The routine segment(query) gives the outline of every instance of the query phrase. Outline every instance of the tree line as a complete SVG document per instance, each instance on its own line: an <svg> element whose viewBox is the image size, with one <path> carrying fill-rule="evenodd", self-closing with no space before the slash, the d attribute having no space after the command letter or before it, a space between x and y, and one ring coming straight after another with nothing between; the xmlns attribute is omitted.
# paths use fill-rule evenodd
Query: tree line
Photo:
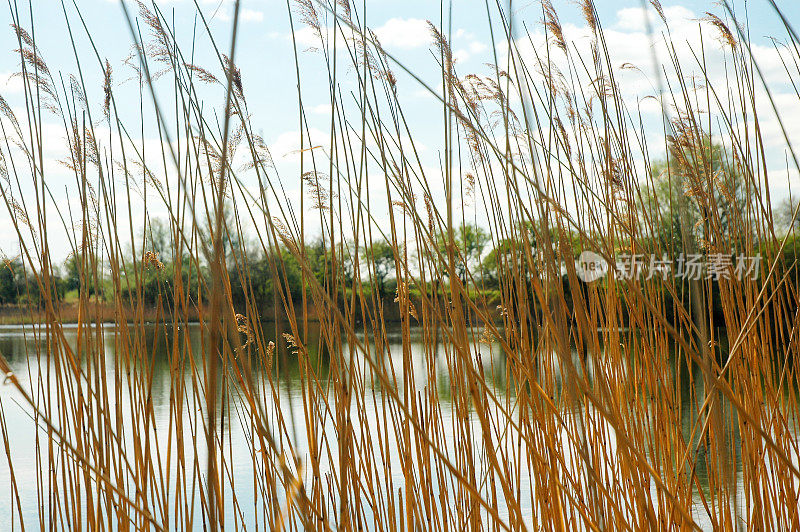
<svg viewBox="0 0 800 532"><path fill-rule="evenodd" d="M705 252L703 242L724 240L733 254L746 238L754 238L758 249L773 257L779 240L748 228L747 210L753 206L744 175L729 151L708 136L698 143L700 151L689 156L678 151L679 146L671 144L668 158L651 165L649 178L641 185L635 204L640 249L660 253ZM363 282L358 289L382 299L393 298L397 290L396 259L401 250L380 238L357 249L352 243L340 243L334 250L320 237L303 245L305 272L296 254L280 244L266 252L229 232L223 243L229 273L230 297L237 307L248 301L260 308L273 306L281 295L296 303L302 298L304 277L312 276L321 286L331 286L331 271L336 271L336 287L346 295L358 271ZM542 243L532 222L514 231L514 237L496 238L477 224L463 223L453 230L457 255L452 272L470 291L486 296L501 290L514 289L515 282L529 285L533 266L525 254L533 255ZM122 297L154 305L160 298L174 298L176 282L186 298L202 304L201 281L207 273L207 265L172 256L176 247L170 227L164 220L152 219L141 236L139 261L129 261L121 277ZM72 254L62 265L53 267L51 292L64 301L75 300L80 293L105 300L114 298L115 288L111 279L99 274L81 254ZM21 259L5 259L0 270L0 306L39 304L41 286ZM790 235L779 260L785 269L793 266L800 251L800 238L793 233L799 223L791 217L794 205L783 201L775 210L775 217ZM429 250L417 251L417 263L439 264L439 280L430 289L443 291L448 282L448 237L440 233ZM582 238L565 228L551 228L548 241L569 248L560 252L561 258L577 258L582 249ZM712 215L716 224L703 224ZM620 248L629 245L621 236ZM714 226L714 234L703 228ZM698 178L697 167L704 169Z"/></svg>

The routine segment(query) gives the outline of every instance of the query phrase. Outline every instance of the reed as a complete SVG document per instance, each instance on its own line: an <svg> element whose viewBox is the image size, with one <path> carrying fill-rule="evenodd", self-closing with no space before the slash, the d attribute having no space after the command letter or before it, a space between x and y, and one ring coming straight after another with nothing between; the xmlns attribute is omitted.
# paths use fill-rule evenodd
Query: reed
<svg viewBox="0 0 800 532"><path fill-rule="evenodd" d="M664 64L618 66L592 0L578 2L590 34L588 55L572 41L551 1L536 4L538 21L524 20L510 3L484 3L496 61L481 73L461 73L451 47L448 16L428 23L440 78L431 83L386 50L365 23L367 6L343 0L286 0L290 30L309 27L318 43L314 52L295 51L300 162L290 175L279 171L247 100L270 96L249 91L248 73L237 67L240 3L236 0L227 44L218 44L200 7L191 40L178 39L170 16L155 3L122 3L133 51L124 65L113 65L102 54L78 1L61 4L76 71L49 64L37 44L32 8L9 4L25 107L17 111L0 95L0 192L19 245L3 257L0 320L26 321L25 340L1 355L0 428L8 483L4 507L12 529L465 529L476 530L799 529L798 429L798 280L795 233L798 206L791 204L781 223L773 213L771 190L786 177L767 170L764 121L777 118L789 169L800 171L793 142L748 38L748 28L727 3L697 23L701 42L688 65L659 2L651 1L650 41L668 52ZM415 83L439 103L439 169L427 167L404 107L402 83ZM302 53L319 54L330 89L329 139L321 145L311 141ZM57 200L45 157L52 122L60 123L69 148L62 163L75 179L66 188L79 199L79 211ZM606 266L652 255L662 262L646 276L613 271L593 281L577 261L584 251ZM775 4L771 7L786 29L775 45L791 86L799 78L800 40ZM619 90L621 74L650 67L654 94L633 103ZM705 56L712 45L724 49L725 84L713 80ZM691 255L716 268L690 280L674 275ZM641 110L652 99L660 110L661 135L653 136ZM195 64L193 51L201 43L214 50L215 64ZM53 256L54 234L68 238L69 258ZM137 102L117 100L122 81L136 86ZM8 424L12 408L28 417L26 427ZM125 208L137 194L145 207L140 214ZM155 152L144 141L154 133L160 141ZM760 272L744 259L761 256Z"/></svg>

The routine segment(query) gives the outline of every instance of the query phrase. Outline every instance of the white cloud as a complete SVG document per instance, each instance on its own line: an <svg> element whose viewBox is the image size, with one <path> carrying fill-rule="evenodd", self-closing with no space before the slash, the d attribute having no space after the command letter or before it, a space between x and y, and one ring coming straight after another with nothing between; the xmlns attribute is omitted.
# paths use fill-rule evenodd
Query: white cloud
<svg viewBox="0 0 800 532"><path fill-rule="evenodd" d="M324 103L326 104L321 104L307 108L310 113L318 115L330 115L332 109L330 104Z"/></svg>
<svg viewBox="0 0 800 532"><path fill-rule="evenodd" d="M251 9L244 8L240 10L239 19L242 22L262 22L264 18L263 12ZM233 18L233 7L227 8L221 5L219 8L211 12L211 16L216 20L223 22L230 22Z"/></svg>
<svg viewBox="0 0 800 532"><path fill-rule="evenodd" d="M271 143L270 150L276 163L287 161L292 161L299 160L300 140L300 136L299 132L295 130L282 133ZM316 128L309 128L310 143L308 135L305 139L304 144L307 150L316 146L322 146L327 149L330 143L328 134Z"/></svg>
<svg viewBox="0 0 800 532"><path fill-rule="evenodd" d="M651 27L656 28L663 24L659 16L651 9L645 10L640 7L621 8L617 13L617 21L614 29L626 31L642 32L646 31L648 18ZM671 26L676 23L683 24L695 17L694 13L688 9L679 5L667 7L663 9L664 15Z"/></svg>
<svg viewBox="0 0 800 532"><path fill-rule="evenodd" d="M232 19L231 15L227 11L220 9L221 10L216 10L212 12L210 18L213 20L224 22L230 22Z"/></svg>
<svg viewBox="0 0 800 532"><path fill-rule="evenodd" d="M453 54L453 59L456 64L461 64L466 61L470 57L470 53L464 49L457 49Z"/></svg>
<svg viewBox="0 0 800 532"><path fill-rule="evenodd" d="M249 22L262 22L264 18L264 14L262 12L250 9L242 9L240 16L242 21Z"/></svg>
<svg viewBox="0 0 800 532"><path fill-rule="evenodd" d="M658 80L655 71L662 79L666 74L666 89L675 91L677 99L681 99L678 78L670 56L674 51L681 68L680 76L690 89L694 79L700 86L708 78L708 85L715 89L723 104L727 103L727 90L733 74L729 49L720 42L718 29L684 6L672 6L664 9L669 31L670 45L664 42L665 26L658 15L651 9L646 16L642 8L624 8L617 11L617 23L612 27L604 30L604 40L620 91L631 109L635 109L639 101L644 112L660 113L659 103L645 97L657 94ZM787 84L789 80L778 52L769 46L751 44L751 48L766 79L775 95L789 92ZM583 59L584 64L592 65L592 34L588 27L564 24L563 32L570 54L578 53ZM541 51L546 43L542 30L531 31L530 41L527 36L518 40L518 46L529 69L536 63L537 51L540 58L544 59ZM565 74L570 70L562 51L551 48L551 56L556 66ZM789 109L800 104L796 97L783 99L780 109ZM644 21L647 15L653 24L653 35L648 34ZM769 105L762 103L759 110L763 116L768 114ZM705 66L701 67L697 60L705 57ZM704 37L702 55L700 37L701 31ZM499 50L505 50L505 44L500 43Z"/></svg>
<svg viewBox="0 0 800 532"><path fill-rule="evenodd" d="M476 54L480 53L484 51L488 48L486 44L478 41L472 41L468 46L469 52L472 54Z"/></svg>
<svg viewBox="0 0 800 532"><path fill-rule="evenodd" d="M749 89L736 81L729 45L722 42L719 30L698 14L682 6L672 6L664 10L666 25L653 10L645 16L641 8L622 9L617 12L616 23L603 29L604 40L622 100L636 122L639 111L644 119L644 135L648 145L648 156L656 159L663 156L664 136L660 102L654 98L661 84L665 90L665 107L671 119L686 107L681 82L686 85L695 111L707 122L710 112L714 137L730 147L732 134L738 135L740 143L755 146L755 130L763 141L767 167L771 169L785 166L786 139L759 77L754 72L753 89L755 103L742 114L741 96L749 102ZM780 55L789 63L789 52L774 48L767 43L750 43L750 48L768 85L789 139L796 144L800 134L800 121L792 119L800 114L800 101L794 93ZM592 65L592 31L585 25L563 24L563 32L573 64ZM536 55L545 61L545 34L540 26L516 41L529 72L538 72ZM576 81L579 101L583 94L588 101L596 100L595 74L580 72ZM784 170L770 172L769 185L774 205L785 195L787 178ZM554 64L571 82L570 65L562 51L552 46L549 52ZM729 131L720 109L727 114L737 109L733 131ZM800 190L795 173L790 171L793 191ZM584 114L585 102L580 100L575 107ZM511 93L512 104L519 105L518 95ZM645 23L648 15L653 32L649 34ZM710 110L706 104L706 84L709 88ZM680 66L680 73L675 70L672 53ZM505 53L507 44L500 43L497 50ZM753 119L754 111L758 117L758 129ZM541 74L534 74L542 82Z"/></svg>
<svg viewBox="0 0 800 532"><path fill-rule="evenodd" d="M40 125L44 160L43 171L47 181L61 184L51 189L53 197L47 199L48 242L55 260L62 260L70 252L68 235L80 234L80 216L81 208L74 173L61 162L70 160L66 129L64 124L56 121L49 113ZM147 137L133 142L124 141L126 156L131 174L131 181L125 181L120 168L114 166L115 178L121 184L133 183L129 202L118 205L120 219L127 220L130 212L134 226L134 232L138 232L146 212L166 209L151 185L148 192L149 206L147 211L143 208L144 201L140 194L141 173L133 162L139 159L135 152L143 150L152 172L165 186L176 187L177 173L168 158L166 169L159 163L162 159L163 141L155 137ZM35 208L35 181L24 163L25 156L19 148L12 144L8 155L16 161L19 183L15 180L9 192L16 200L28 202L27 209ZM93 130L102 156L114 153L116 163L120 160L121 149L118 136L111 134L106 125L96 125ZM0 217L0 250L13 256L15 250L19 248L19 240L9 217ZM27 114L24 107L13 107L12 111L24 132L28 130ZM27 232L23 228L23 241L31 245ZM77 227L74 232L70 218L70 208ZM111 179L110 167L105 166L106 178ZM27 146L29 141L25 137L22 142ZM6 123L6 131L14 135ZM110 230L101 223L105 232ZM68 224L66 230L62 223ZM0 120L7 121L4 116ZM121 228L122 234L127 232Z"/></svg>
<svg viewBox="0 0 800 532"><path fill-rule="evenodd" d="M0 73L0 94L4 95L20 93L23 91L23 86L21 77L17 76L10 72L6 73Z"/></svg>
<svg viewBox="0 0 800 532"><path fill-rule="evenodd" d="M392 18L375 30L381 45L389 49L393 48L408 49L427 47L432 44L432 38L430 26L426 20L414 18ZM460 27L454 32L452 37L455 61L462 63L472 56L484 52L488 47L483 43L475 39L475 35Z"/></svg>
<svg viewBox="0 0 800 532"><path fill-rule="evenodd" d="M294 34L295 39L298 45L309 47L319 47L321 44L317 31L307 26L303 26L303 27L295 31ZM288 38L292 38L290 34Z"/></svg>
<svg viewBox="0 0 800 532"><path fill-rule="evenodd" d="M413 18L391 18L384 24L376 29L375 31L382 46L389 48L391 47L409 49L421 47L430 45L431 40L431 36L428 24L425 20Z"/></svg>
<svg viewBox="0 0 800 532"><path fill-rule="evenodd" d="M656 25L656 15L650 10L646 11L640 7L621 8L617 13L617 21L614 27L619 30L628 31L641 31L645 29L648 21L652 25Z"/></svg>

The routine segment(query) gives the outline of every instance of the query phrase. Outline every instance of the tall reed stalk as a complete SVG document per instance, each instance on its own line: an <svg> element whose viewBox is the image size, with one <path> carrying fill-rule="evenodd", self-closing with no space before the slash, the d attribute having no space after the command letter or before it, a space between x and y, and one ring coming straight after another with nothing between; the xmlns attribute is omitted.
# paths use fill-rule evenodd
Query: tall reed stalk
<svg viewBox="0 0 800 532"><path fill-rule="evenodd" d="M17 110L0 96L0 191L19 246L3 263L20 287L15 317L38 325L22 328L27 340L0 357L5 386L0 397L0 429L9 483L3 508L13 529L465 529L476 530L798 529L798 298L793 235L774 220L771 191L782 178L767 169L764 121L778 120L790 169L800 171L792 141L743 26L729 6L700 23L701 41L688 65L658 1L646 7L663 30L648 35L668 56L652 65L616 65L592 0L578 2L590 35L588 56L568 36L549 0L536 4L541 31L504 3L484 2L495 62L481 74L463 75L450 45L450 5L441 3L441 20L429 23L439 78L432 81L385 50L366 23L368 2L286 0L292 38L305 26L315 35L329 88L328 140L311 139L305 63L294 40L300 163L290 172L274 161L247 101L268 96L250 89L236 62L240 1L235 1L228 42L218 43L199 4L191 41L178 40L171 17L155 4L122 4L134 50L124 65L112 67L77 1L61 3L76 73L55 70L37 45L35 9L9 4L25 104ZM601 264L614 265L633 255L664 258L674 274L689 254L725 261L723 274L684 279L675 275L627 276L613 270L593 281L576 261L585 250ZM406 83L423 88L440 104L440 167L430 170L403 100ZM619 87L624 70L651 68L663 132L653 147L652 127ZM45 156L53 121L64 129L72 204L62 201ZM771 6L787 30L776 50L792 88L799 77L800 41L775 4ZM50 250L66 234L76 286L72 299L61 288L64 259ZM720 86L705 60L711 45L724 49L726 82ZM762 256L760 274L735 277L738 257ZM130 76L139 100L121 102L119 76ZM201 43L213 50L214 64L194 64L194 50ZM9 425L12 408L32 420L26 428ZM23 470L17 455L28 452L34 465ZM144 210L130 209L138 195Z"/></svg>

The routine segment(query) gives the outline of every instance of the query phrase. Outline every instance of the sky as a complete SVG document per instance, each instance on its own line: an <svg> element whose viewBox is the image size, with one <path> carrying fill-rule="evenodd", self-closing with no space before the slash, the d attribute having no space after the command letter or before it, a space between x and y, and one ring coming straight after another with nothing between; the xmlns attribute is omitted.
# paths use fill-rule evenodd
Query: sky
<svg viewBox="0 0 800 532"><path fill-rule="evenodd" d="M313 144L326 142L330 116L330 100L324 63L312 30L298 21L296 0L242 0L236 57L255 130L263 136L282 175L291 202L299 196L297 82L288 4L294 14L294 36L299 48L303 95ZM115 95L122 121L139 123L139 94L131 69L123 63L132 52L132 40L120 0L33 0L31 13L26 6L20 6L21 25L32 32L47 64L68 87L70 74L78 72L76 56L80 59L92 113L98 118L101 112L103 74L92 47L113 66ZM366 0L359 9L387 51L435 89L442 89L427 19L448 29L458 74L488 74L493 55L486 4L481 0L453 0L445 5L431 0ZM596 6L614 65L629 63L639 68L619 72L619 87L635 108L639 101L654 147L663 136L660 106L642 98L656 93L651 42L643 20L648 15L657 32L665 30L651 8L646 16L640 0L597 0ZM790 138L800 140L800 105L769 35L785 41L785 30L766 0L733 3L737 16L746 21L753 49L787 125ZM441 155L441 110L435 96L395 65L398 91L425 168L435 175ZM699 41L699 27L707 10L724 17L724 10L716 2L695 1L661 2L683 65L695 64L690 47ZM201 25L194 0L167 0L156 3L172 24L185 53L191 50L193 64L212 65L216 62ZM53 117L44 117L46 177L57 204L77 207L73 174L57 162L67 156L65 125ZM0 13L0 57L0 94L17 114L24 117L22 81L12 75L19 70L16 36L9 26L13 18L5 6ZM776 174L773 201L786 195L790 186L800 186L795 170L786 171L786 146L779 124L768 108L763 122L770 172ZM229 50L233 2L229 0L196 0L222 50ZM531 42L520 41L523 55L544 43L539 0L517 0L511 5L519 26L531 32ZM589 31L577 5L571 1L553 1L569 45L587 51ZM0 210L0 253L11 258L19 253L19 243L8 211ZM711 76L722 84L727 73L722 45L718 42L706 42ZM141 125L146 149L157 151L159 140L153 119ZM800 29L800 13L794 0L776 1L791 23ZM54 237L50 239L53 257L65 257L70 250L67 239ZM203 97L219 108L225 93L210 91ZM15 194L33 198L33 188L23 183ZM130 211L141 215L143 198L133 198ZM167 208L150 201L150 216L157 216ZM668 61L663 46L655 45L659 63ZM125 1L132 16L139 10L134 2ZM341 86L345 92L356 86L345 80ZM169 86L160 88L159 95L169 94ZM192 49L192 34L198 35L196 48ZM496 27L497 9L492 7L491 12ZM386 214L377 212L377 222Z"/></svg>

